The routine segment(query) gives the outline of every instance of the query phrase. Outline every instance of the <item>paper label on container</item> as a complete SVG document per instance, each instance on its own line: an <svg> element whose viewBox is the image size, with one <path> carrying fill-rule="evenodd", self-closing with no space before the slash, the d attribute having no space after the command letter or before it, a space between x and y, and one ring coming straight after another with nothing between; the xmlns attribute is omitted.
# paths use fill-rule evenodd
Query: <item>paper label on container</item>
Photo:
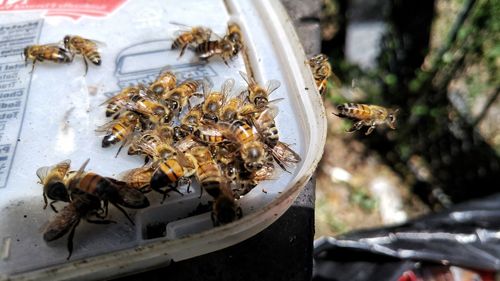
<svg viewBox="0 0 500 281"><path fill-rule="evenodd" d="M29 89L31 74L31 67L26 67L24 59L22 55L24 47L31 44L35 44L38 40L43 21L39 20L36 21L29 21L0 25L0 188L5 187L14 155L18 138L23 120Z"/></svg>
<svg viewBox="0 0 500 281"><path fill-rule="evenodd" d="M122 5L126 0L0 0L0 12L25 11L45 11L45 16L62 16L71 18L77 20L82 16L102 17L106 16Z"/></svg>

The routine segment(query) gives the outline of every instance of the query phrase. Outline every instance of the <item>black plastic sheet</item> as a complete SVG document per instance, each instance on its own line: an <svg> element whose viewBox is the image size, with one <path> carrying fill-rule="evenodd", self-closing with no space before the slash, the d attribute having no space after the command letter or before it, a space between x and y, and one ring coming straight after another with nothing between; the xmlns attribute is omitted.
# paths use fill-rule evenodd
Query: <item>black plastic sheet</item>
<svg viewBox="0 0 500 281"><path fill-rule="evenodd" d="M422 262L456 266L484 271L500 271L500 193L489 197L460 204L447 210L422 217L397 226L357 231L334 238L330 237L324 237L315 241L314 250L314 267L313 280L396 280L406 271L420 266Z"/></svg>

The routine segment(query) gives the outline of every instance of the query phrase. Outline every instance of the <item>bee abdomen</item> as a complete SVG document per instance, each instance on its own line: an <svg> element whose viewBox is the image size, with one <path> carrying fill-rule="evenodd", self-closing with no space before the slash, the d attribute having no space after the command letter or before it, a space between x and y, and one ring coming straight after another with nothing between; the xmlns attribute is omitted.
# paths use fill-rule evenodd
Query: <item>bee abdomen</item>
<svg viewBox="0 0 500 281"><path fill-rule="evenodd" d="M212 56L216 53L216 51L218 48L218 41L208 41L198 45L195 50L196 53L202 58L208 58Z"/></svg>
<svg viewBox="0 0 500 281"><path fill-rule="evenodd" d="M86 56L93 64L97 65L101 65L101 58L100 54L96 51L91 51L87 53L86 52Z"/></svg>

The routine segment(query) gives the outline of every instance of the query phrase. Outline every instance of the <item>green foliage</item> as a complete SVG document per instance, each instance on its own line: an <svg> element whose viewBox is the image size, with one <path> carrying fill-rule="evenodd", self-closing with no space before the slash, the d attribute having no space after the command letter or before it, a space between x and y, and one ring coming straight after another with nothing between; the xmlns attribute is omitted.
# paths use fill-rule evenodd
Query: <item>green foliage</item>
<svg viewBox="0 0 500 281"><path fill-rule="evenodd" d="M369 194L365 191L359 188L353 188L352 192L350 193L349 200L351 203L356 205L360 207L364 212L368 213L372 213L376 208L378 204L376 199L375 199Z"/></svg>

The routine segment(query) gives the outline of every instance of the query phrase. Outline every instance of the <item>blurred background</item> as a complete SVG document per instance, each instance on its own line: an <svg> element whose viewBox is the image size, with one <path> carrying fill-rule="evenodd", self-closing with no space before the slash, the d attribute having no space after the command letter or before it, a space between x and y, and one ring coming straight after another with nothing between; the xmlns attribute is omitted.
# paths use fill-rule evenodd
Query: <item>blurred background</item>
<svg viewBox="0 0 500 281"><path fill-rule="evenodd" d="M391 0L323 0L322 14L320 19L322 34L322 52L329 55L334 74L329 80L325 103L328 114L328 137L324 155L317 172L316 205L316 237L341 234L356 229L399 223L423 214L448 208L454 204L500 191L500 76L498 72L500 65L500 0L431 0L413 1ZM374 104L400 109L396 131L380 125L369 137L364 135L364 130L352 133L345 132L351 125L351 121L342 120L330 113L336 112L335 106L345 102Z"/></svg>

